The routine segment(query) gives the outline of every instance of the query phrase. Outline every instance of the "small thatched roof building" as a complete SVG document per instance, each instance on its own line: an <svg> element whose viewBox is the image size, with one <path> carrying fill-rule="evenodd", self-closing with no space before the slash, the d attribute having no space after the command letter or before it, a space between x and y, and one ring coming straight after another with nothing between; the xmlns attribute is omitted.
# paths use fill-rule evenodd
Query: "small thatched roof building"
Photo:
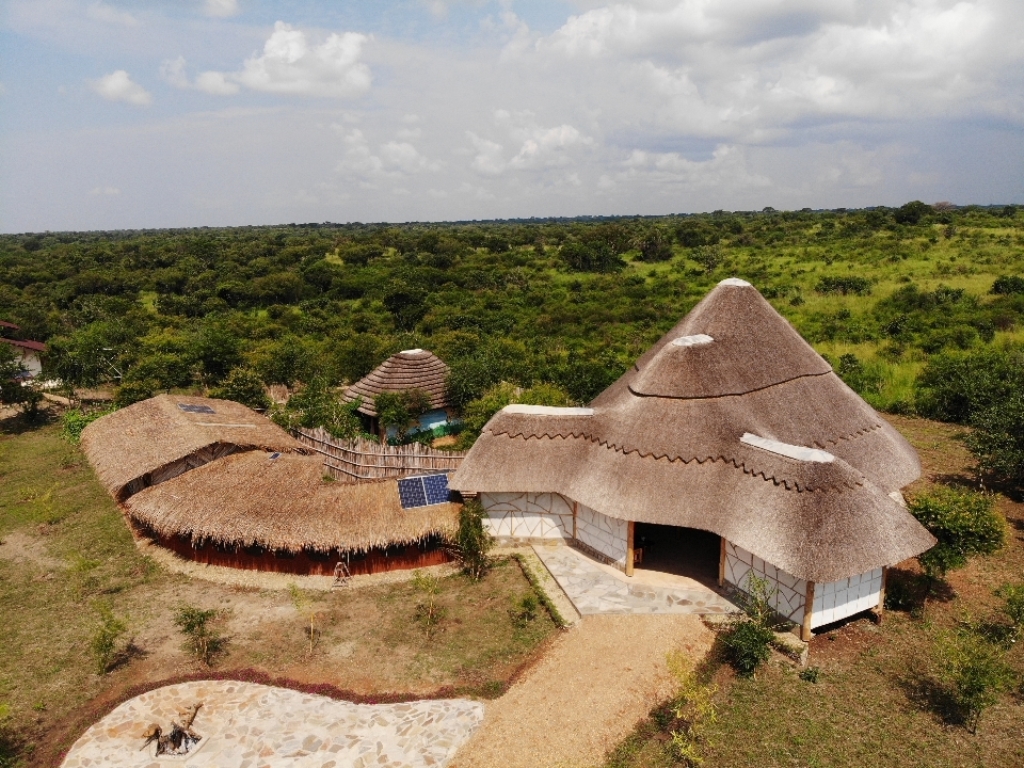
<svg viewBox="0 0 1024 768"><path fill-rule="evenodd" d="M645 526L653 539L660 529L699 529L720 536L719 580L742 588L751 573L768 579L777 592L778 611L809 629L881 604L883 569L930 548L935 539L904 509L899 491L920 475L920 464L912 447L847 385L750 284L734 279L724 281L585 410L509 406L494 416L450 483L464 493L481 493L495 534L504 537L561 537L631 573L636 554L635 526Z"/></svg>
<svg viewBox="0 0 1024 768"><path fill-rule="evenodd" d="M346 390L343 400L350 402L362 397L359 412L369 417L377 417L374 398L381 393L420 390L428 394L431 410L446 409L449 405L446 392L446 380L449 370L447 364L430 352L422 349L411 349L394 354L375 369Z"/></svg>
<svg viewBox="0 0 1024 768"><path fill-rule="evenodd" d="M232 455L135 494L124 506L131 519L163 544L199 560L214 563L303 573L330 572L338 559L347 559L354 573L427 565L448 559L431 544L448 539L457 526L459 504L447 503L403 509L396 479L347 483L327 480L319 458L289 454L245 453Z"/></svg>
<svg viewBox="0 0 1024 768"><path fill-rule="evenodd" d="M237 452L254 450L304 453L305 449L285 431L265 417L236 402L208 398L170 395L159 395L106 415L86 427L82 435L82 447L102 483L118 501L123 501L146 487L166 481L196 467Z"/></svg>

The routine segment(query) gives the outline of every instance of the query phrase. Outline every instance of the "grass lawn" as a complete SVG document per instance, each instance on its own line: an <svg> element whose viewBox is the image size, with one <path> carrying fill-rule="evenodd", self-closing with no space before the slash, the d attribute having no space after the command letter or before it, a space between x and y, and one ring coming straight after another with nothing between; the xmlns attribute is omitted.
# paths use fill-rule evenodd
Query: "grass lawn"
<svg viewBox="0 0 1024 768"><path fill-rule="evenodd" d="M299 611L290 592L223 586L166 573L138 552L117 507L98 483L79 449L64 442L55 423L30 429L11 418L0 423L0 614L3 618L3 651L0 666L0 704L10 709L0 742L0 766L52 766L87 726L121 700L127 690L154 686L178 676L203 673L204 668L182 651L182 636L173 624L173 609L182 604L222 610L217 626L229 642L214 668L218 674L265 675L302 685L325 684L361 697L385 693L425 697L452 690L498 696L556 629L545 613L521 627L512 620L510 609L532 589L515 561L500 561L479 584L459 575L443 578L437 600L445 618L430 638L415 617L424 593L410 582L304 594L316 616L315 647L309 653L308 614ZM96 673L90 642L98 624L96 604L107 602L117 616L126 617L135 650L128 660L103 676Z"/></svg>
<svg viewBox="0 0 1024 768"><path fill-rule="evenodd" d="M704 768L737 768L741 766L848 768L856 766L1018 768L1024 764L1024 650L1020 643L1008 654L1019 685L984 714L976 734L944 717L941 692L935 684L939 636L965 618L985 619L999 603L993 592L1002 583L1024 580L1024 505L1000 496L996 504L1010 522L1010 542L998 555L976 559L949 577L950 594L943 599L934 599L914 615L890 611L880 627L863 618L816 636L811 644L810 665L819 669L818 682L804 681L790 662L776 657L752 679L738 678L727 665L711 661L710 676L717 687L717 721L710 729L711 748L707 750ZM969 481L970 457L956 437L957 427L917 419L890 417L920 452L926 475L910 489L918 492L937 482ZM656 712L609 758L605 768L664 768L679 765L668 751L664 712Z"/></svg>

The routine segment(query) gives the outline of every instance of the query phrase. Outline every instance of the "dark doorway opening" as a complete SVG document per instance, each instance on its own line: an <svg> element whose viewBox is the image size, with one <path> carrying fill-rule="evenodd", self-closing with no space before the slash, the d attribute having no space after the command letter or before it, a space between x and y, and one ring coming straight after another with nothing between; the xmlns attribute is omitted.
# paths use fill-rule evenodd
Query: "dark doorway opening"
<svg viewBox="0 0 1024 768"><path fill-rule="evenodd" d="M635 564L637 568L688 577L710 587L717 586L720 555L721 539L718 535L697 529L637 522L634 529L634 550L642 550L642 560Z"/></svg>

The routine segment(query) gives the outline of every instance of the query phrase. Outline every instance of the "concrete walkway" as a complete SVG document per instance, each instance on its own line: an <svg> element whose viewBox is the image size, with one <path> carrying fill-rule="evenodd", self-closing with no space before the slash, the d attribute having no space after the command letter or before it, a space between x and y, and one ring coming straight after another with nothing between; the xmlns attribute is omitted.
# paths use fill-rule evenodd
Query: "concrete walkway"
<svg viewBox="0 0 1024 768"><path fill-rule="evenodd" d="M567 545L535 545L533 549L581 615L612 614L722 614L739 612L739 608L725 598L698 582L685 577L637 569L633 577L628 577L617 569L597 562Z"/></svg>
<svg viewBox="0 0 1024 768"><path fill-rule="evenodd" d="M125 702L87 730L68 753L61 768L82 768L100 766L107 768L164 768L171 764L191 768L436 768L446 764L483 721L484 705L468 700L435 700L386 705L359 705L270 686L230 681L198 681L162 687ZM155 722L168 732L171 720L182 720L178 712L197 702L203 702L191 728L203 738L187 756L155 758L155 744L142 750L146 729Z"/></svg>

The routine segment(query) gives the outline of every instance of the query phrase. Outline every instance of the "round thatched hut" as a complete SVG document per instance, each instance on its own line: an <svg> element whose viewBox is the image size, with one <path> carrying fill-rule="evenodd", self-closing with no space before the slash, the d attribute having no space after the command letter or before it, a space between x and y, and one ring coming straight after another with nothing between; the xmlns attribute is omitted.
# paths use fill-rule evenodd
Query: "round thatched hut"
<svg viewBox="0 0 1024 768"><path fill-rule="evenodd" d="M125 511L137 530L185 557L208 564L301 574L333 574L336 563L344 561L353 575L434 565L451 560L444 546L458 524L458 504L448 503L402 508L397 479L343 483L325 476L321 459L299 455L250 452L229 456L138 493L125 503Z"/></svg>
<svg viewBox="0 0 1024 768"><path fill-rule="evenodd" d="M263 416L238 403L218 399L164 394L142 401L107 415L87 426L82 435L82 447L102 483L119 502L147 487L164 482L190 470L234 453L253 450L289 453L306 453L305 449L285 431Z"/></svg>
<svg viewBox="0 0 1024 768"><path fill-rule="evenodd" d="M321 458L306 455L306 449L272 421L235 402L207 398L161 395L104 416L83 431L83 448L103 484L121 504L134 531L192 560L217 565L301 574L332 574L338 562L345 562L352 574L421 567L451 560L445 545L457 522L459 505L448 502L446 489L441 503L402 506L398 480L338 482L327 476Z"/></svg>
<svg viewBox="0 0 1024 768"><path fill-rule="evenodd" d="M631 574L635 563L668 569L682 557L717 562L719 572L704 575L743 590L752 574L769 581L776 610L800 626L806 639L813 629L869 609L881 610L886 568L932 547L935 539L904 509L900 490L920 475L920 464L912 447L849 387L749 283L731 278L718 286L586 409L508 406L492 418L450 483L465 494L480 494L494 535L508 539L561 539Z"/></svg>
<svg viewBox="0 0 1024 768"><path fill-rule="evenodd" d="M447 380L449 366L428 350L412 349L394 354L370 373L349 387L343 395L344 402L351 402L360 397L362 401L357 411L365 418L367 431L373 434L380 434L380 428L374 398L381 393L419 390L425 393L429 399L430 409L420 417L419 422L414 431L431 430L450 422L453 414L447 395Z"/></svg>

